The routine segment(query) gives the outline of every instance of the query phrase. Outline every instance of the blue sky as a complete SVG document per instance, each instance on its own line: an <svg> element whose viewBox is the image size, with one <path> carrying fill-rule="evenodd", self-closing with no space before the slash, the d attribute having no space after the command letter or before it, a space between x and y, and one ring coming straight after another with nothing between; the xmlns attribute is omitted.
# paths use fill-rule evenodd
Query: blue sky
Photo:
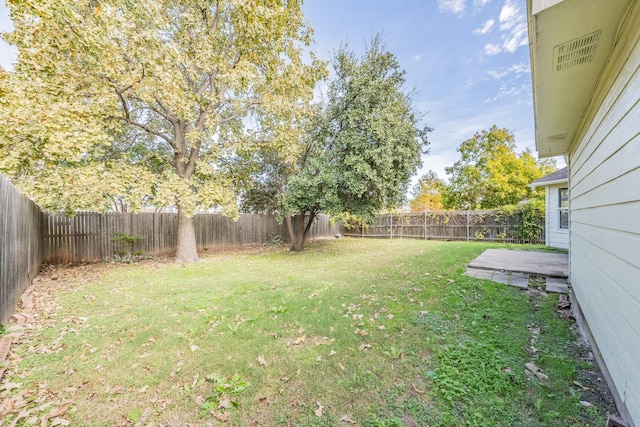
<svg viewBox="0 0 640 427"><path fill-rule="evenodd" d="M447 178L443 169L458 160L457 146L476 132L496 124L514 132L519 151L527 147L534 150L534 126L525 5L525 0L306 0L303 7L306 16L315 31L315 49L321 58L329 59L334 51L346 42L351 50L363 52L367 41L376 33L382 34L388 51L395 55L406 74L408 87L415 89L414 104L424 115L424 123L436 129L430 134L431 152L423 158L423 172L432 169L442 178ZM15 50L0 42L0 64L7 69L15 57ZM4 2L0 0L0 30L6 31L12 28Z"/></svg>

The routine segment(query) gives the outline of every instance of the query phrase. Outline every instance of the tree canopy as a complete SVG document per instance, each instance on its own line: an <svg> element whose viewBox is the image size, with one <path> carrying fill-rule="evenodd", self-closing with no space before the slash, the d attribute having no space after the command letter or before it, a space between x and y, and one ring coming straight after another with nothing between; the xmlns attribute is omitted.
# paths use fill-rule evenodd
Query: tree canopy
<svg viewBox="0 0 640 427"><path fill-rule="evenodd" d="M362 58L343 46L336 52L332 62L334 76L329 82L326 102L318 106L307 122L305 137L300 141L301 153L294 162L287 163L273 156L267 161L269 174L262 168L250 204L258 208L259 201L270 195L275 207L288 222L293 250L302 250L306 235L315 217L322 211L342 219L355 218L362 221L371 221L382 208L396 206L403 200L409 180L421 163L421 153L426 151L428 127L418 127L421 117L412 104L411 94L404 87L405 82L404 73L394 55L385 50L379 35L371 40Z"/></svg>
<svg viewBox="0 0 640 427"><path fill-rule="evenodd" d="M541 197L541 189L534 190L528 186L533 181L555 170L555 161L551 160L537 161L529 150L517 153L514 135L508 130L494 125L488 130L483 130L461 144L458 150L462 158L445 170L450 180L443 193L443 203L446 209L488 209L517 203L524 199Z"/></svg>
<svg viewBox="0 0 640 427"><path fill-rule="evenodd" d="M412 212L418 212L436 210L443 210L442 197L442 192L446 185L444 181L438 177L434 171L430 170L421 177L420 177L413 190L413 198L410 202L410 208Z"/></svg>
<svg viewBox="0 0 640 427"><path fill-rule="evenodd" d="M236 196L232 173L226 166L232 158L259 149L268 138L269 149L287 159L298 156L299 127L288 125L304 115L316 81L325 74L324 64L314 58L303 63L303 48L311 42L311 29L306 25L298 0L142 0L134 2L122 0L39 1L9 0L8 5L15 30L4 38L18 47L18 62L13 72L1 74L0 109L0 171L7 173L20 188L47 209L72 212L76 209L104 209L117 198L135 209L145 204L177 206L179 211L178 261L190 262L197 259L192 218L197 209L222 208L230 215L236 215Z"/></svg>

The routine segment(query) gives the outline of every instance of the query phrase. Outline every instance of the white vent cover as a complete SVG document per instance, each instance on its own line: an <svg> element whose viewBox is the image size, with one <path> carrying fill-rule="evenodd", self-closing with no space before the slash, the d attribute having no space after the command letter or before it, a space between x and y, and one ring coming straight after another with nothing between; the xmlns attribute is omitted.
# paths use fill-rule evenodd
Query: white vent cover
<svg viewBox="0 0 640 427"><path fill-rule="evenodd" d="M600 37L602 31L597 31L584 36L556 46L554 49L554 56L553 71L558 72L586 63L591 62L596 51Z"/></svg>

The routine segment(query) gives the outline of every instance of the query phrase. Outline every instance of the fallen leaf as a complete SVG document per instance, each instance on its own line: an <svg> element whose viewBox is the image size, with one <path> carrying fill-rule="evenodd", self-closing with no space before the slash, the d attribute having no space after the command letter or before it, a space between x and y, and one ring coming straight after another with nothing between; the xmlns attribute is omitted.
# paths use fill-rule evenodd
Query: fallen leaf
<svg viewBox="0 0 640 427"><path fill-rule="evenodd" d="M258 364L262 366L267 366L268 364L265 358L261 355L257 357L257 360Z"/></svg>
<svg viewBox="0 0 640 427"><path fill-rule="evenodd" d="M373 346L371 344L367 343L361 343L360 347L359 345L359 350L362 351L364 351L369 349Z"/></svg>
<svg viewBox="0 0 640 427"><path fill-rule="evenodd" d="M218 413L214 414L215 418L219 420L221 422L225 423L227 422L229 417L229 413L225 412L221 412L223 413Z"/></svg>
<svg viewBox="0 0 640 427"><path fill-rule="evenodd" d="M320 356L317 356L316 361L316 363L320 363L322 360L322 356L318 355Z"/></svg>
<svg viewBox="0 0 640 427"><path fill-rule="evenodd" d="M340 418L339 422L342 423L352 424L356 424L357 423L353 420L351 418L349 415L344 415Z"/></svg>
<svg viewBox="0 0 640 427"><path fill-rule="evenodd" d="M329 356L333 356L333 355L337 354L337 352L333 350L331 350L331 353L330 351Z"/></svg>
<svg viewBox="0 0 640 427"><path fill-rule="evenodd" d="M290 403L292 407L306 406L306 404L302 401L297 398L298 397L292 397Z"/></svg>
<svg viewBox="0 0 640 427"><path fill-rule="evenodd" d="M11 390L19 388L22 386L22 383L18 383L8 382L9 383L5 383L0 389L1 390L11 391Z"/></svg>
<svg viewBox="0 0 640 427"><path fill-rule="evenodd" d="M218 408L221 409L230 409L232 406L232 404L229 398L223 398L219 403Z"/></svg>
<svg viewBox="0 0 640 427"><path fill-rule="evenodd" d="M316 416L320 418L321 417L323 416L323 406L319 403L321 402L317 402L318 407L314 412Z"/></svg>
<svg viewBox="0 0 640 427"><path fill-rule="evenodd" d="M296 346L302 344L306 341L306 335L302 335L293 341L293 345Z"/></svg>

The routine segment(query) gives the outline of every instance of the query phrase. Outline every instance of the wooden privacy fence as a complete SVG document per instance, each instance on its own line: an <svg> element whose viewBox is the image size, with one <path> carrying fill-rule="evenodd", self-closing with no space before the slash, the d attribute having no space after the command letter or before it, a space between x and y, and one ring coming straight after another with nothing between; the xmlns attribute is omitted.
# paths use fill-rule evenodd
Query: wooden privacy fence
<svg viewBox="0 0 640 427"><path fill-rule="evenodd" d="M525 225L525 219L520 212L506 213L502 211L432 211L417 213L396 213L379 215L374 223L368 226L346 229L344 236L378 238L409 238L443 240L467 241L476 240L504 242L545 244L545 223L543 214L535 218L533 224L529 219Z"/></svg>
<svg viewBox="0 0 640 427"><path fill-rule="evenodd" d="M0 174L0 323L6 323L16 307L19 298L37 275L43 262L63 263L111 258L116 254L173 255L176 251L178 218L176 213L102 213L80 212L70 219L61 214L50 215L44 212L34 203L21 195L6 177ZM203 251L215 248L251 245L288 240L286 225L278 224L274 215L242 214L237 222L218 214L199 214L194 219L198 250ZM319 215L308 233L310 238L327 237L342 232L342 224L332 224L327 215Z"/></svg>
<svg viewBox="0 0 640 427"><path fill-rule="evenodd" d="M40 237L41 227L45 216L37 205L20 194L13 186L6 177L0 175L0 322L5 323L11 315L20 296L39 272L44 255Z"/></svg>
<svg viewBox="0 0 640 427"><path fill-rule="evenodd" d="M87 260L99 260L113 258L115 253L120 256L136 254L153 255L174 255L177 243L178 216L174 213L105 213L79 212L74 217L68 218L62 214L48 216L43 226L42 238L45 250L44 258L46 262L63 263ZM288 232L285 224L278 224L274 215L251 214L242 214L237 222L220 214L197 214L194 219L195 230L198 250L203 251L216 248L261 244L284 239L288 241ZM309 238L332 236L342 231L341 224L332 224L327 215L320 215L315 221L309 233Z"/></svg>

